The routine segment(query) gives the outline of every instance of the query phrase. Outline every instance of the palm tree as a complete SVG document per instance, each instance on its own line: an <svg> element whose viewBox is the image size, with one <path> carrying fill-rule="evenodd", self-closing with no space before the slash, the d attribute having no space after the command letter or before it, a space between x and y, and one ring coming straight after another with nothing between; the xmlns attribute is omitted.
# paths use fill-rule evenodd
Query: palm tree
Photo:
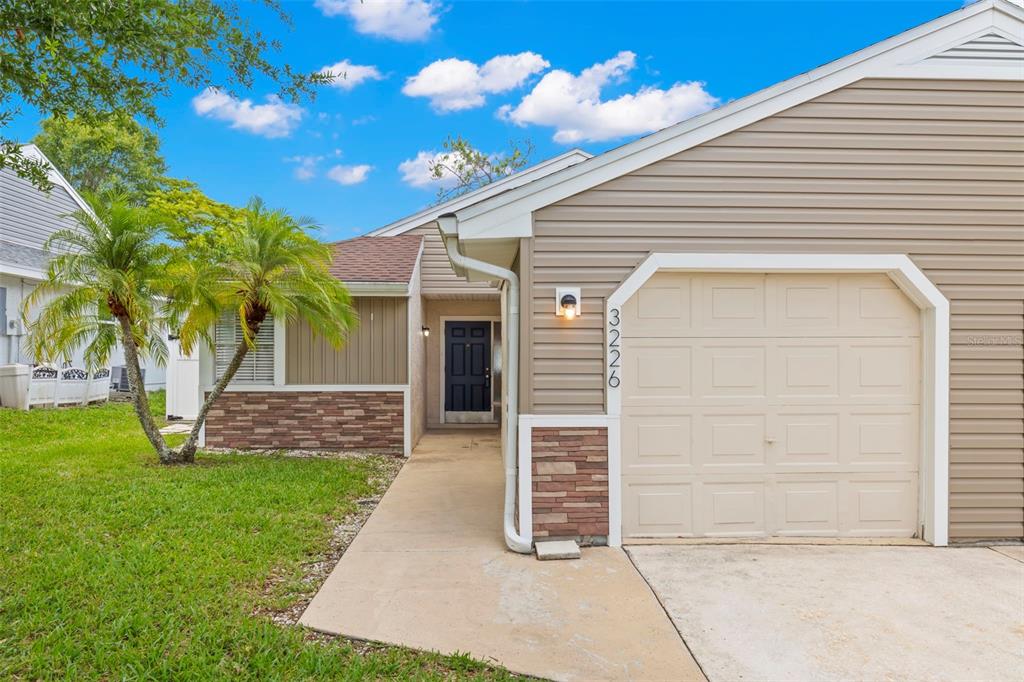
<svg viewBox="0 0 1024 682"><path fill-rule="evenodd" d="M132 204L125 194L88 195L93 211L79 210L70 215L78 226L55 231L46 241L46 249L58 254L49 263L46 279L26 299L22 310L27 320L29 309L40 303L43 307L38 317L30 326L30 343L36 357L45 359L70 358L73 352L84 347L85 363L90 370L105 366L118 342L123 346L133 405L145 433L163 463L174 462L174 455L167 446L152 416L140 369L140 357L152 357L159 362L166 360L166 347L160 335L161 292L167 276L166 267L173 249L160 240L162 231L160 217L146 208Z"/></svg>
<svg viewBox="0 0 1024 682"><path fill-rule="evenodd" d="M268 209L260 199L254 197L242 211L239 221L218 230L206 244L196 244L187 260L172 263L169 272L177 285L171 296L172 314L177 323L182 351L190 354L200 341L213 346L210 330L226 314L239 320L243 338L236 347L230 362L205 399L188 438L179 451L179 459L188 462L194 460L199 434L211 407L226 388L250 350L255 349L258 332L269 315L276 320L304 319L314 331L336 347L340 347L357 320L348 291L328 270L331 259L330 247L309 235L317 226L307 218L295 219L282 210Z"/></svg>

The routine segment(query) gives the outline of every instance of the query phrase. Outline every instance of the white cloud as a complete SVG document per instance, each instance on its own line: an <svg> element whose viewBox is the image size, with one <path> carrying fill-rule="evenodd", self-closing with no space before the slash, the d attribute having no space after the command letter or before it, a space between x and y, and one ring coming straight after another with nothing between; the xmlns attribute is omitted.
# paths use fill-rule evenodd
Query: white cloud
<svg viewBox="0 0 1024 682"><path fill-rule="evenodd" d="M293 174L295 178L302 181L306 181L312 179L316 174L316 166L323 158L322 156L302 155L286 158L286 161L296 164Z"/></svg>
<svg viewBox="0 0 1024 682"><path fill-rule="evenodd" d="M347 58L332 65L324 66L319 73L332 73L335 77L329 86L348 91L367 80L383 80L383 76L375 66L352 64Z"/></svg>
<svg viewBox="0 0 1024 682"><path fill-rule="evenodd" d="M341 150L336 148L328 154L312 155L297 155L289 157L284 157L284 162L295 164L295 168L293 172L294 177L301 181L307 181L312 179L317 176L319 164L327 158L336 158L341 156Z"/></svg>
<svg viewBox="0 0 1024 682"><path fill-rule="evenodd" d="M434 108L442 112L464 110L484 105L486 94L505 92L520 86L531 76L546 69L550 64L542 56L532 52L524 52L517 54L496 56L480 66L470 61L452 58L435 61L407 80L401 92L412 97L428 97Z"/></svg>
<svg viewBox="0 0 1024 682"><path fill-rule="evenodd" d="M453 175L447 174L441 178L434 178L431 169L432 165L442 160L445 156L445 152L420 151L415 158L406 160L399 164L398 169L402 176L402 180L407 184L414 187L442 187L453 186L456 180Z"/></svg>
<svg viewBox="0 0 1024 682"><path fill-rule="evenodd" d="M413 41L425 39L439 19L440 3L433 0L316 0L315 5L327 17L346 15L354 21L355 29L361 33L385 37L401 41Z"/></svg>
<svg viewBox="0 0 1024 682"><path fill-rule="evenodd" d="M192 99L192 107L198 115L228 122L232 127L270 138L287 137L299 123L305 111L299 106L283 102L280 98L274 95L267 95L267 104L255 104L249 99L241 100L212 87L206 89Z"/></svg>
<svg viewBox="0 0 1024 682"><path fill-rule="evenodd" d="M700 82L677 83L667 89L646 86L631 94L627 93L613 99L602 100L601 91L608 84L622 82L635 67L636 54L624 50L613 58L585 69L577 76L561 69L548 72L516 106L507 105L499 109L499 116L519 125L534 124L555 127L554 141L562 143L574 143L582 141L601 141L652 132L711 109L718 104L718 99L709 94Z"/></svg>
<svg viewBox="0 0 1024 682"><path fill-rule="evenodd" d="M327 173L327 177L342 185L352 185L359 184L365 181L369 173L373 167L369 165L363 164L350 166L340 165L336 165L330 168Z"/></svg>

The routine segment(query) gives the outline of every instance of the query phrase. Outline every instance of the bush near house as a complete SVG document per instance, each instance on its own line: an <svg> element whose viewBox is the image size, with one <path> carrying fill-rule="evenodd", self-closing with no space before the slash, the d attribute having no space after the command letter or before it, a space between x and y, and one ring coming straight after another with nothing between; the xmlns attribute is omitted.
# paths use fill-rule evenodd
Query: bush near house
<svg viewBox="0 0 1024 682"><path fill-rule="evenodd" d="M356 649L339 640L317 640L301 627L280 626L253 612L286 606L316 588L301 581L303 566L326 547L330 529L326 521L354 510L356 500L373 492L369 480L375 460L340 460L201 454L196 467L158 466L129 403L113 403L65 410L0 411L0 679L399 679L508 678L463 656L445 657L394 648ZM156 395L153 412L162 413L162 396Z"/></svg>

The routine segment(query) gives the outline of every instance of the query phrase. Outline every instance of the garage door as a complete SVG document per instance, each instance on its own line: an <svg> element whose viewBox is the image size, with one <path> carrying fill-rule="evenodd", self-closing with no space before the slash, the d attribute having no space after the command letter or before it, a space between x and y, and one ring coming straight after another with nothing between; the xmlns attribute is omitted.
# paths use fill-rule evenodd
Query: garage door
<svg viewBox="0 0 1024 682"><path fill-rule="evenodd" d="M658 273L623 307L622 446L623 537L681 536L914 536L918 526L918 481L920 454L920 312L885 275L753 274Z"/></svg>

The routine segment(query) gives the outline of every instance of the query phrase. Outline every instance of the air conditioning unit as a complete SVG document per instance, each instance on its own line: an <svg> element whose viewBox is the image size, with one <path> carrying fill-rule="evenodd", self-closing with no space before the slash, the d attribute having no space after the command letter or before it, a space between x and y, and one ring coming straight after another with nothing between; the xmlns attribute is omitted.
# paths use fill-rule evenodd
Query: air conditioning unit
<svg viewBox="0 0 1024 682"><path fill-rule="evenodd" d="M111 390L119 392L130 392L130 387L127 370L127 366L115 366L111 368ZM145 368L141 368L142 382L145 386Z"/></svg>

